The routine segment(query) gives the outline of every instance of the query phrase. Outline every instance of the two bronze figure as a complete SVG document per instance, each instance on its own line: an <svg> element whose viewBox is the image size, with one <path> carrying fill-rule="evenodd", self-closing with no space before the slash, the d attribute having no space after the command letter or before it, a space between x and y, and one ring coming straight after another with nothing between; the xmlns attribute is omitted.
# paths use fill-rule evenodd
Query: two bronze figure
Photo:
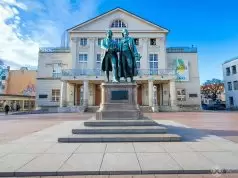
<svg viewBox="0 0 238 178"><path fill-rule="evenodd" d="M101 43L101 47L103 50L101 66L102 72L103 70L106 74L107 80L109 83L109 72L112 71L113 75L112 83L113 82L120 82L120 78L124 78L126 82L128 77L130 78L131 82L134 82L133 77L137 75L138 73L136 65L136 61L139 61L141 57L137 51L135 43L133 38L129 37L129 34L127 29L123 29L122 34L122 38L120 42L118 43L114 40L112 38L113 34L111 30L107 30L107 37L103 39ZM118 51L119 53L119 59L118 56Z"/></svg>

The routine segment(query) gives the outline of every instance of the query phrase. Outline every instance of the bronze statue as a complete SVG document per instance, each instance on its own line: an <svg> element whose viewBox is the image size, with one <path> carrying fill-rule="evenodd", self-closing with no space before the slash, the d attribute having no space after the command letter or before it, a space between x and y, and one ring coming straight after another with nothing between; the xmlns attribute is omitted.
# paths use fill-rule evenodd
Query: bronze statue
<svg viewBox="0 0 238 178"><path fill-rule="evenodd" d="M138 73L136 65L136 60L140 60L141 57L137 51L135 43L133 38L129 37L129 34L127 29L123 29L122 34L123 37L119 44L119 49L120 55L118 68L119 72L118 73L119 77L124 77L126 82L127 82L127 77L130 77L132 83L134 81L133 78L135 75L136 77Z"/></svg>
<svg viewBox="0 0 238 178"><path fill-rule="evenodd" d="M108 30L107 33L107 37L102 40L101 44L101 48L105 50L103 50L101 66L101 70L105 72L107 77L107 81L109 82L109 72L112 71L113 73L113 77L112 81L114 82L118 82L119 78L118 77L118 65L117 48L117 44L112 38L113 34L111 30Z"/></svg>

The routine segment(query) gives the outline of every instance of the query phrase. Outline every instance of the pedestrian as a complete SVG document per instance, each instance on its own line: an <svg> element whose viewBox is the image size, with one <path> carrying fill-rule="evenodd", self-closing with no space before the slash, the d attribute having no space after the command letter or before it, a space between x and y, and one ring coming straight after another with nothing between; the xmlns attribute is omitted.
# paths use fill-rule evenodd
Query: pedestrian
<svg viewBox="0 0 238 178"><path fill-rule="evenodd" d="M16 109L18 112L20 110L20 106L17 102Z"/></svg>
<svg viewBox="0 0 238 178"><path fill-rule="evenodd" d="M10 108L8 104L6 104L4 108L5 112L5 115L9 115L8 114Z"/></svg>

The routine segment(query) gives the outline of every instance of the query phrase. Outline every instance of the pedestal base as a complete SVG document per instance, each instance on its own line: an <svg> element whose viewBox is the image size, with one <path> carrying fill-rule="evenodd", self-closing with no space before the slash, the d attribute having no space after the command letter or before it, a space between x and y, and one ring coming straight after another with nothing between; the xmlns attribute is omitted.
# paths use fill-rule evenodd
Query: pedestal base
<svg viewBox="0 0 238 178"><path fill-rule="evenodd" d="M102 101L100 107L100 108L96 113L96 119L99 120L131 120L140 119L143 117L141 112L137 103L137 84L133 83L102 83L101 86L101 95Z"/></svg>

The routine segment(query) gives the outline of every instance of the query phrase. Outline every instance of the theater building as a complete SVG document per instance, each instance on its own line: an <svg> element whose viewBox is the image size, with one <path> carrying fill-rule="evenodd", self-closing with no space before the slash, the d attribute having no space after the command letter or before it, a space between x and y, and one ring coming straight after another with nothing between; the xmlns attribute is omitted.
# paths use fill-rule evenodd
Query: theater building
<svg viewBox="0 0 238 178"><path fill-rule="evenodd" d="M123 28L127 28L130 36L134 38L138 51L142 57L137 63L139 74L135 79L138 85L137 94L138 104L144 109L152 109L158 111L193 110L200 109L201 98L200 95L200 82L198 68L198 63L197 48L193 47L166 47L166 40L169 30L142 18L121 8L117 8L112 10L71 28L66 31L66 38L62 38L62 47L40 48L39 51L38 68L36 90L36 101L39 108L57 109L61 108L96 108L100 105L101 99L101 93L100 84L105 81L105 75L100 71L101 61L101 50L100 45L101 41L106 35L106 31L110 28L113 32L113 38L119 42L122 37L121 33Z"/></svg>

